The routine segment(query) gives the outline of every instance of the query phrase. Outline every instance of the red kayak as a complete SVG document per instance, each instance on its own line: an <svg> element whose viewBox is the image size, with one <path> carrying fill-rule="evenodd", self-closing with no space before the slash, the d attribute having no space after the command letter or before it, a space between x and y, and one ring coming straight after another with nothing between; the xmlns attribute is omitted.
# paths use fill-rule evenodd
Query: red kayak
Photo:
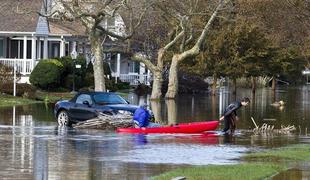
<svg viewBox="0 0 310 180"><path fill-rule="evenodd" d="M183 123L171 126L167 126L150 128L119 128L118 127L117 132L124 133L185 133L189 134L194 133L201 133L205 131L209 131L214 130L218 127L219 123L219 121L206 121L204 122L199 122L187 123Z"/></svg>

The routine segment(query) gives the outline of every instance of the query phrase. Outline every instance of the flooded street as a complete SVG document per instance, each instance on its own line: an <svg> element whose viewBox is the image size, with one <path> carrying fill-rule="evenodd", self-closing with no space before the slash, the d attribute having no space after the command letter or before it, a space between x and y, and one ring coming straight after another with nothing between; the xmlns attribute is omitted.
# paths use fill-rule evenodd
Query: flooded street
<svg viewBox="0 0 310 180"><path fill-rule="evenodd" d="M221 89L217 97L213 97L206 95L193 95L181 96L175 101L148 102L146 98L130 94L127 99L133 104L144 102L149 104L158 122L165 124L199 121L218 119L224 109L230 102L243 97L248 97L252 100L249 106L238 111L240 121L237 125L237 133L233 136L225 136L220 134L221 127L217 132L218 136L213 137L206 134L178 135L165 134L141 135L119 134L110 131L58 128L53 113L53 105L37 104L28 106L8 107L0 108L0 179L145 179L179 167L194 165L223 164L239 163L239 157L248 152L300 143L310 143L310 86L295 88L286 88L279 90L274 94L269 89L259 89L255 95L251 95L250 90L239 90L235 98L228 89ZM275 134L254 135L248 130L254 128L251 118L252 116L258 125L265 123L271 124L278 128L282 125L293 125L297 128L296 133L283 135ZM309 163L296 165L296 168L274 177L274 179L284 179L280 177L292 176L302 179L310 178L310 168ZM282 100L286 103L283 108L270 106L272 102Z"/></svg>

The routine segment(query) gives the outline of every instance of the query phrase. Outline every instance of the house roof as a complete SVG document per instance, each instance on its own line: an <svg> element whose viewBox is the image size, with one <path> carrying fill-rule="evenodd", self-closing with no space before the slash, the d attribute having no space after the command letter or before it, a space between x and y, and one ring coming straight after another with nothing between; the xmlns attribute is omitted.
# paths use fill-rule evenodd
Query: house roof
<svg viewBox="0 0 310 180"><path fill-rule="evenodd" d="M65 35L69 34L75 36L82 36L86 34L86 29L80 22L76 21L73 22L63 21L53 19L49 19L49 22L50 34L57 35Z"/></svg>
<svg viewBox="0 0 310 180"><path fill-rule="evenodd" d="M39 17L37 12L39 12L42 6L42 0L1 0L0 9L0 31L11 32L36 32L37 23Z"/></svg>
<svg viewBox="0 0 310 180"><path fill-rule="evenodd" d="M13 32L28 33L36 33L39 35L59 35L82 36L86 36L86 28L78 21L70 22L66 21L62 21L58 19L50 18L47 19L39 16L38 12L42 11L42 0L1 0L0 7L0 33L6 32L7 33Z"/></svg>

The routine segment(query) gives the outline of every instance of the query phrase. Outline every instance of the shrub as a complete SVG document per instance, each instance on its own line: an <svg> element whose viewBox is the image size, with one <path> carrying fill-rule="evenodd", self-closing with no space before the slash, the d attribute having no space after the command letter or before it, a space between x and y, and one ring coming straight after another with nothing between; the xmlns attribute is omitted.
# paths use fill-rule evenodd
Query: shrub
<svg viewBox="0 0 310 180"><path fill-rule="evenodd" d="M35 99L36 97L36 88L33 86L29 84L23 83L19 83L21 84L16 84L16 94L17 96L21 96L26 98ZM11 82L9 83L5 83L0 85L1 92L7 94L13 95L13 83Z"/></svg>
<svg viewBox="0 0 310 180"><path fill-rule="evenodd" d="M147 95L145 94L151 93L151 88L148 86L144 84L139 84L134 90L135 93L140 96L143 95Z"/></svg>
<svg viewBox="0 0 310 180"><path fill-rule="evenodd" d="M12 83L14 81L13 68L5 65L4 64L0 64L0 84ZM20 75L21 77L20 73L17 73L16 75L16 79L17 81L20 80Z"/></svg>
<svg viewBox="0 0 310 180"><path fill-rule="evenodd" d="M86 73L87 73L89 69L88 66L86 69L86 59L80 56L74 61L70 58L72 57L63 57L58 59L63 65L64 66L64 70L62 74L62 78L63 80L60 85L65 88L68 89L72 89L73 81L73 73L74 75L76 89L86 86L84 82L84 78L86 77ZM81 65L81 68L77 69L76 67L75 69L75 65Z"/></svg>
<svg viewBox="0 0 310 180"><path fill-rule="evenodd" d="M130 83L128 82L123 82L119 81L116 85L117 85L117 89L119 90L130 89Z"/></svg>
<svg viewBox="0 0 310 180"><path fill-rule="evenodd" d="M55 88L59 86L61 81L61 77L63 70L63 64L59 61L55 59L51 59L49 60L41 60L36 66L32 72L30 76L30 80L31 84L42 89L47 90Z"/></svg>

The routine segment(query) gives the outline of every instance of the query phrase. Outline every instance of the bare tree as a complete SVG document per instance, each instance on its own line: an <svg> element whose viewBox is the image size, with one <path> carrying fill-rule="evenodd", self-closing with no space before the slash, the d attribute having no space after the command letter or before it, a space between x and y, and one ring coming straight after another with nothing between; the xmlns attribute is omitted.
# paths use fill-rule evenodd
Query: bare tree
<svg viewBox="0 0 310 180"><path fill-rule="evenodd" d="M162 95L162 88L163 78L162 73L164 66L164 57L168 50L173 47L176 43L181 37L182 33L179 35L178 35L171 41L166 44L163 45L163 47L160 47L157 53L156 61L153 64L152 59L151 59L147 56L143 54L139 53L135 53L132 57L132 59L143 63L148 67L153 74L153 81L152 90L151 99L160 99Z"/></svg>
<svg viewBox="0 0 310 180"><path fill-rule="evenodd" d="M153 76L152 92L151 96L151 100L160 99L162 95L162 89L163 77L162 73L164 69L164 60L168 53L172 48L176 47L177 43L181 38L184 33L176 34L176 30L173 25L171 29L169 29L171 25L171 20L163 16L162 11L158 10L158 6L163 1L157 1L157 3L154 3L152 8L149 10L143 23L140 27L136 36L132 40L138 45L140 40L146 47L140 49L139 51L132 54L132 60L144 63L148 69L152 72Z"/></svg>
<svg viewBox="0 0 310 180"><path fill-rule="evenodd" d="M103 44L107 36L121 40L126 40L131 38L137 28L141 23L143 18L146 11L149 6L146 4L151 4L151 1L145 1L141 0L138 4L135 0L91 0L93 1L85 0L54 0L52 6L51 10L40 14L43 16L48 17L52 17L56 15L63 21L76 21L80 23L86 30L85 35L87 35L89 39L91 47L91 50L95 58L94 65L94 73L95 91L106 91L105 81L104 77L103 60ZM120 16L120 14L126 14L129 18L128 26L126 27L126 31L115 32L108 27L105 22L110 18L115 18L116 16Z"/></svg>
<svg viewBox="0 0 310 180"><path fill-rule="evenodd" d="M192 58L196 57L200 53L202 45L205 40L213 22L214 22L219 13L229 1L227 0L219 0L214 11L212 13L207 22L205 23L201 33L196 39L194 45L190 48L186 50L186 47L192 39L193 35L192 34L192 28L194 23L194 19L190 17L200 13L194 11L197 7L199 1L192 1L196 3L190 3L189 13L181 15L179 13L175 13L178 17L179 23L180 28L181 26L181 32L179 33L183 38L181 41L179 53L174 53L172 59L170 67L169 75L169 79L168 90L165 96L167 99L171 99L175 98L178 92L178 67L181 62L188 58ZM209 15L204 15L207 16Z"/></svg>
<svg viewBox="0 0 310 180"><path fill-rule="evenodd" d="M162 0L155 4L154 5L155 9L162 15L156 18L162 21L161 27L167 30L163 32L166 33L165 40L160 45L157 52L157 57L155 63L152 63L148 57L142 54L134 54L133 59L137 61L142 62L152 71L154 80L151 99L159 99L162 94L161 89L163 80L162 73L164 65L164 57L167 58L172 59L170 66L168 91L165 98L173 98L176 96L178 88L178 80L177 78L178 66L184 59L197 56L199 54L201 46L207 35L207 32L218 13L227 2L226 0L221 0L216 3L217 8L213 11L210 11L211 5L210 1L190 0L181 1L173 0ZM198 27L196 22L202 19L206 19L206 17L210 17L209 21L205 25L200 35L191 49L186 50L186 48L193 40L195 35L195 31Z"/></svg>

